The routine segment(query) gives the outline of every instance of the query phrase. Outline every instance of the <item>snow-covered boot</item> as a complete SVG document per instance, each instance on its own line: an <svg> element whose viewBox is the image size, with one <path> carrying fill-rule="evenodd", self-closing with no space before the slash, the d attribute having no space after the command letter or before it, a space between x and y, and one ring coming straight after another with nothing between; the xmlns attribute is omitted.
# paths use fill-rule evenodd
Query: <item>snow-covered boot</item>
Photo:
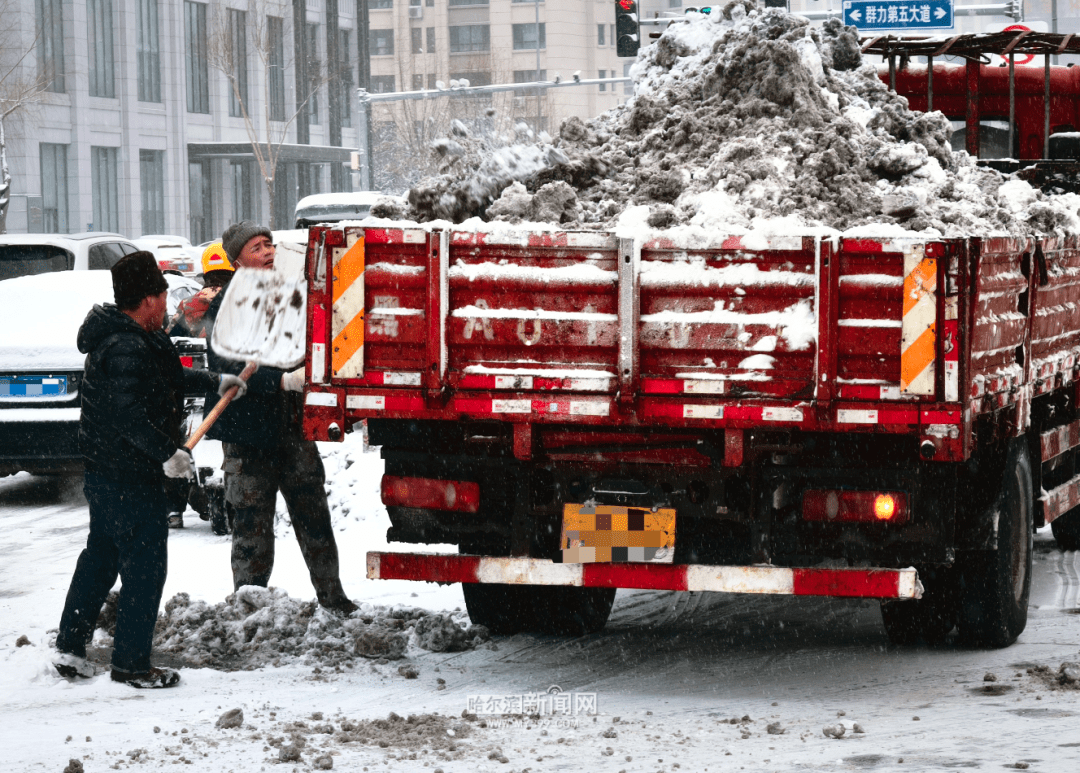
<svg viewBox="0 0 1080 773"><path fill-rule="evenodd" d="M54 667L60 676L70 679L77 678L93 678L97 673L95 668L85 657L81 657L68 653L58 653L53 662Z"/></svg>
<svg viewBox="0 0 1080 773"><path fill-rule="evenodd" d="M112 681L124 683L136 688L145 689L174 687L180 680L180 673L174 669L165 667L151 667L148 671L140 673L130 673L113 668L111 672Z"/></svg>

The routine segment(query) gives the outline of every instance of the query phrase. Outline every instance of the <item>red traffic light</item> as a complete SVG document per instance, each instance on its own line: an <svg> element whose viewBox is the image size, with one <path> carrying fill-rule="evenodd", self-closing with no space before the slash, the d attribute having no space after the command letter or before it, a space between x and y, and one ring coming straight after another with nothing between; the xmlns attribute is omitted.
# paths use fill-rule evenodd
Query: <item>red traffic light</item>
<svg viewBox="0 0 1080 773"><path fill-rule="evenodd" d="M618 3L622 9L629 12L634 12L636 4L635 0L618 0Z"/></svg>

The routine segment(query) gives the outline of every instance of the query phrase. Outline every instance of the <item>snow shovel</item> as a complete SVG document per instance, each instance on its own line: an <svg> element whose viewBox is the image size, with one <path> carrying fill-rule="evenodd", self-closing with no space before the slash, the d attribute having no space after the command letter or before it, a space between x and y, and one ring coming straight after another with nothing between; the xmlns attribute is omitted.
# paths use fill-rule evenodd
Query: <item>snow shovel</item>
<svg viewBox="0 0 1080 773"><path fill-rule="evenodd" d="M218 354L227 358L247 362L239 377L246 382L261 364L289 371L301 366L305 361L307 284L302 276L271 270L241 268L236 271L227 288L214 325L211 343ZM239 387L232 387L222 396L184 446L190 450L198 443L236 395Z"/></svg>

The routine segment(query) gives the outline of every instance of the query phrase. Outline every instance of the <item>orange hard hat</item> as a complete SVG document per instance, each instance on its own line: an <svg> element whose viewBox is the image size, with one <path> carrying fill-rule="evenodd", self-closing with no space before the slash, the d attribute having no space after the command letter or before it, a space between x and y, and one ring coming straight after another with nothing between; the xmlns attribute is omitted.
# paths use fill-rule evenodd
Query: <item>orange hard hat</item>
<svg viewBox="0 0 1080 773"><path fill-rule="evenodd" d="M226 254L221 242L214 242L207 247L204 251L201 259L202 269L204 274L214 271L227 271L231 272L235 270L231 264Z"/></svg>

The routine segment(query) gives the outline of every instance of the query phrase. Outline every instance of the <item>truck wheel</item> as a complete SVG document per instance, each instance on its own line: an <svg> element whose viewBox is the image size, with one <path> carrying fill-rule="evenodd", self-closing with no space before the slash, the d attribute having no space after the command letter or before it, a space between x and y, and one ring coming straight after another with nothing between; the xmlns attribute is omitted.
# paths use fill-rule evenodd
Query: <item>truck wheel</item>
<svg viewBox="0 0 1080 773"><path fill-rule="evenodd" d="M470 583L463 583L462 588L467 610L472 624L486 626L494 635L511 635L526 629L528 621L532 619L532 592L534 588L530 586Z"/></svg>
<svg viewBox="0 0 1080 773"><path fill-rule="evenodd" d="M1051 522L1052 533L1060 549L1064 551L1073 550L1080 550L1080 509L1074 509Z"/></svg>
<svg viewBox="0 0 1080 773"><path fill-rule="evenodd" d="M1032 510L1033 496L1030 458L1025 441L1018 438L1009 448L1001 487L987 517L997 514L997 546L995 550L971 552L961 557L961 587L960 632L964 640L976 646L999 648L1012 644L1026 626L1032 567L1033 517Z"/></svg>
<svg viewBox="0 0 1080 773"><path fill-rule="evenodd" d="M923 598L916 600L883 600L881 604L882 618L887 635L895 645L913 645L921 640L931 644L942 643L957 623L956 587L950 570L928 570L918 572L924 584Z"/></svg>
<svg viewBox="0 0 1080 773"><path fill-rule="evenodd" d="M589 588L546 586L532 586L533 622L527 629L540 633L580 636L601 631L605 626L611 610L616 593L615 588Z"/></svg>

